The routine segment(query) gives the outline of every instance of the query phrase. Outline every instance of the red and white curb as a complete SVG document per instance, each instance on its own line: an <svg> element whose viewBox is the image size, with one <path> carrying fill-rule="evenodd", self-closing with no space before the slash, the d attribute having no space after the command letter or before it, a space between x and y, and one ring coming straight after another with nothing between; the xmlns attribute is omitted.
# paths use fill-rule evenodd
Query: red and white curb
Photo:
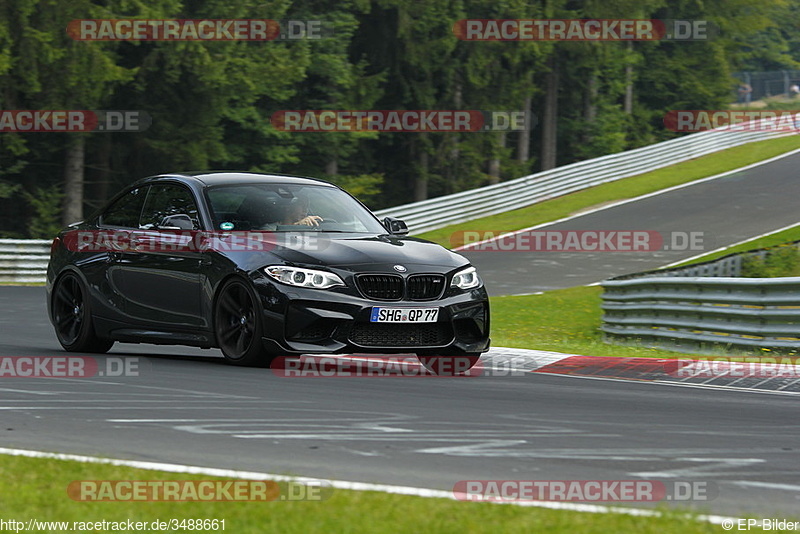
<svg viewBox="0 0 800 534"><path fill-rule="evenodd" d="M530 373L552 374L570 377L635 381L677 385L689 385L799 394L800 367L783 363L756 363L722 362L718 360L680 360L670 359L594 357L553 352L497 347L482 356L480 364L485 371L479 376L524 376ZM296 477L268 473L167 463L105 458L80 455L9 448L0 448L1 455L18 456L120 466L173 473L198 474L225 478L302 483L353 491L372 491L401 495L458 500L453 491L308 477ZM662 515L660 511L650 509L550 501L509 501L493 503L589 513L616 513L634 516L657 517ZM738 518L718 515L687 515L701 521L723 525L737 524ZM345 355L334 357L341 361L361 361L386 362L375 355ZM768 383L777 380L789 381L777 389L768 389ZM761 374L765 376L738 376L742 374ZM310 355L303 358L323 358Z"/></svg>
<svg viewBox="0 0 800 534"><path fill-rule="evenodd" d="M477 377L496 377L523 376L529 373L547 374L578 378L632 381L657 384L793 395L800 395L800 366L795 364L796 359L787 357L738 357L744 361L733 361L729 357L713 356L703 359L597 357L545 351L496 347L481 356L479 364L462 376ZM411 354L403 360L403 370L396 366L396 360L403 357L356 354L331 356L311 355L301 357L310 361L342 362L342 373L331 371L329 376L420 376L422 367ZM349 373L345 362L359 363L370 362L369 372Z"/></svg>
<svg viewBox="0 0 800 534"><path fill-rule="evenodd" d="M732 357L710 356L705 359L688 359L633 358L585 356L542 351L501 348L491 350L482 357L483 364L490 368L509 368L530 372L574 377L624 380L665 384L800 395L800 366L795 364L796 358L777 356L749 357L740 356L741 361L734 361Z"/></svg>

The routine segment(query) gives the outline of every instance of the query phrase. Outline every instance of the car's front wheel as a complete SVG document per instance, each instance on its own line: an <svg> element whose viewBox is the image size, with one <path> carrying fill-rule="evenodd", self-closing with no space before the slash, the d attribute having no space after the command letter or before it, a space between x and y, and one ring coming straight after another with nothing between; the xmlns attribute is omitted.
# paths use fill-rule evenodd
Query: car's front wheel
<svg viewBox="0 0 800 534"><path fill-rule="evenodd" d="M217 342L227 362L232 364L245 366L268 365L271 359L262 348L262 323L259 305L254 291L248 283L238 278L233 278L224 284L217 299L215 307L214 323Z"/></svg>
<svg viewBox="0 0 800 534"><path fill-rule="evenodd" d="M59 342L66 351L73 352L106 353L113 345L115 341L101 338L96 335L92 321L87 289L81 279L74 273L67 272L58 279L53 289L52 304L52 312L55 331Z"/></svg>

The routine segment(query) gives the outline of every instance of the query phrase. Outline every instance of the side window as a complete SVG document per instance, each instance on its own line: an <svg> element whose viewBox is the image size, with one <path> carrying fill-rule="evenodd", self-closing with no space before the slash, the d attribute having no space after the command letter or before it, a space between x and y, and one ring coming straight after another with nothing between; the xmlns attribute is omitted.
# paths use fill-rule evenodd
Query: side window
<svg viewBox="0 0 800 534"><path fill-rule="evenodd" d="M140 228L169 227L192 230L200 228L198 209L191 193L188 189L176 185L162 184L151 186L147 197L139 224Z"/></svg>
<svg viewBox="0 0 800 534"><path fill-rule="evenodd" d="M133 228L139 227L139 220L146 195L147 187L141 187L130 191L113 203L100 217L99 224L105 226Z"/></svg>

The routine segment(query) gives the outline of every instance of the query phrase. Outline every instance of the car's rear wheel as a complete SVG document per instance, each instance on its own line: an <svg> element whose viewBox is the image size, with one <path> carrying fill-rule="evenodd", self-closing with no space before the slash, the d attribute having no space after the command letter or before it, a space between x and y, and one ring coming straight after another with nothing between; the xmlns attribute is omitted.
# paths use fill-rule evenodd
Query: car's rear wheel
<svg viewBox="0 0 800 534"><path fill-rule="evenodd" d="M91 317L91 313L87 289L81 279L73 273L68 272L61 276L57 281L53 290L52 305L53 322L58 340L64 349L70 352L106 353L113 345L115 341L98 337L95 332Z"/></svg>
<svg viewBox="0 0 800 534"><path fill-rule="evenodd" d="M418 356L419 360L426 369L439 376L454 376L466 374L471 369L480 361L480 353L465 353L460 355L446 355L424 356Z"/></svg>
<svg viewBox="0 0 800 534"><path fill-rule="evenodd" d="M249 284L239 278L233 278L224 284L216 301L214 321L217 343L228 363L245 366L268 365L271 358L264 350L262 346L262 323L260 309L255 292Z"/></svg>

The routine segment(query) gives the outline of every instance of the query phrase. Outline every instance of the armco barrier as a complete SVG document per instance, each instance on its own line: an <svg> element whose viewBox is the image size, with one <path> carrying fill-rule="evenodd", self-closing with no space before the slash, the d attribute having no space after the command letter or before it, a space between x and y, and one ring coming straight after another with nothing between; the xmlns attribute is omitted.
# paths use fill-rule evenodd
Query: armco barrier
<svg viewBox="0 0 800 534"><path fill-rule="evenodd" d="M632 176L750 142L794 134L776 131L717 129L697 133L644 147L571 164L517 179L463 192L381 210L374 212L381 218L389 216L404 220L413 235L481 217L509 211L594 186Z"/></svg>
<svg viewBox="0 0 800 534"><path fill-rule="evenodd" d="M601 329L610 341L634 341L643 345L697 352L722 346L756 349L800 350L800 277L766 278L736 278L741 272L743 259L750 255L766 255L768 251L753 251L726 257L699 265L623 276L601 282L604 292L602 297L603 321Z"/></svg>
<svg viewBox="0 0 800 534"><path fill-rule="evenodd" d="M0 239L0 283L31 283L44 282L46 275L49 258L51 241L43 240Z"/></svg>
<svg viewBox="0 0 800 534"><path fill-rule="evenodd" d="M484 216L508 211L604 183L635 175L725 149L751 142L794 134L790 132L749 130L743 131L718 129L693 134L645 147L575 163L502 183L374 212L381 218L388 216L403 219L408 225L412 235ZM43 240L0 239L0 283L45 282L50 241Z"/></svg>

